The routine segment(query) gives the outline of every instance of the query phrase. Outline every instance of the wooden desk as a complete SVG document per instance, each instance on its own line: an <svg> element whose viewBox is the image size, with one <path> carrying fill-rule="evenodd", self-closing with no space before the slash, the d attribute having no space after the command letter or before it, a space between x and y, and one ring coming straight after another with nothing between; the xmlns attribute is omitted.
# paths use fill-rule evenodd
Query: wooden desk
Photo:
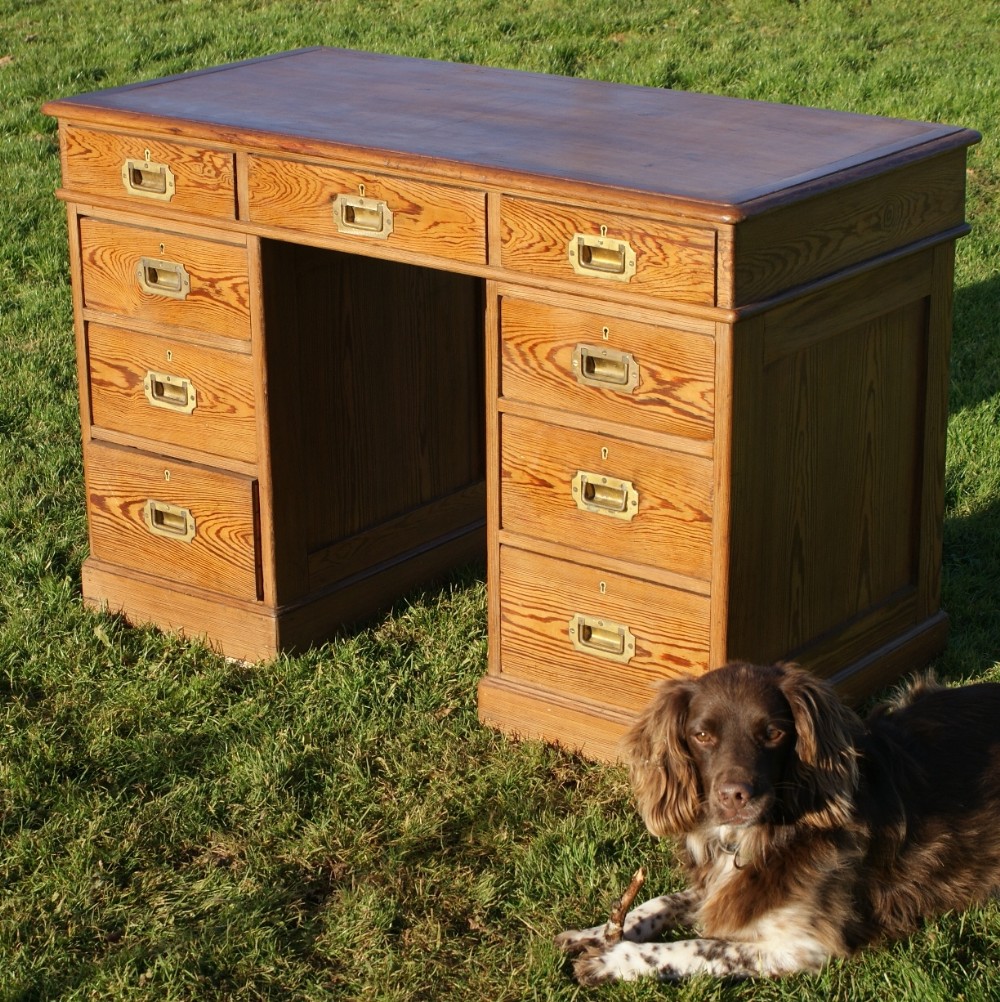
<svg viewBox="0 0 1000 1002"><path fill-rule="evenodd" d="M51 102L45 111L59 117L73 279L91 551L82 576L86 601L210 640L228 654L253 660L313 642L454 563L488 551L490 666L479 692L482 718L493 724L607 756L656 679L740 658L795 658L858 694L926 660L944 645L947 621L939 606L943 477L954 240L964 233L965 148L980 137L960 128L328 49L313 49Z"/></svg>

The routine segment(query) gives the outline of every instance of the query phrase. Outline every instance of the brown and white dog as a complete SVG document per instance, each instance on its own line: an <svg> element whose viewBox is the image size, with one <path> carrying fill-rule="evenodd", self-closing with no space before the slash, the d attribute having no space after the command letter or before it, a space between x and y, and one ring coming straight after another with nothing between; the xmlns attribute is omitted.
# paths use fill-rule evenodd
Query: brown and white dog
<svg viewBox="0 0 1000 1002"><path fill-rule="evenodd" d="M723 977L754 977L818 971L829 958L848 956L871 943L912 933L924 918L983 901L1000 889L1000 685L984 683L948 690L927 679L912 685L894 702L881 705L864 721L842 703L829 686L795 666L732 664L696 678L666 681L627 737L630 774L645 824L655 836L681 836L690 889L650 900L626 915L621 942L608 944L604 926L564 932L555 939L561 949L576 956L574 971L581 984L649 977L672 980L701 973ZM696 928L698 938L661 942L665 932Z"/></svg>

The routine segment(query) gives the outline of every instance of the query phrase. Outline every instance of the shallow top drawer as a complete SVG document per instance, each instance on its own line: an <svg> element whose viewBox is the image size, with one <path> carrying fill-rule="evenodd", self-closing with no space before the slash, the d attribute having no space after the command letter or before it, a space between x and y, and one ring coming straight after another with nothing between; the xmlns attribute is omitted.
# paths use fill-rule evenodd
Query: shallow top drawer
<svg viewBox="0 0 1000 1002"><path fill-rule="evenodd" d="M163 206L221 219L235 219L234 157L231 153L141 136L128 135L85 129L70 126L63 129L63 185L70 191L122 199L137 205Z"/></svg>
<svg viewBox="0 0 1000 1002"><path fill-rule="evenodd" d="M327 236L339 236L448 259L480 264L486 261L486 217L484 193L430 182L335 167L250 156L248 171L249 216L252 221Z"/></svg>
<svg viewBox="0 0 1000 1002"><path fill-rule="evenodd" d="M245 246L85 217L80 222L84 306L118 317L187 328L227 338L250 340L249 273Z"/></svg>
<svg viewBox="0 0 1000 1002"><path fill-rule="evenodd" d="M651 220L590 208L574 207L506 196L501 198L501 244L502 266L507 269L576 282L593 290L634 292L680 302L711 306L715 304L715 233L712 229Z"/></svg>

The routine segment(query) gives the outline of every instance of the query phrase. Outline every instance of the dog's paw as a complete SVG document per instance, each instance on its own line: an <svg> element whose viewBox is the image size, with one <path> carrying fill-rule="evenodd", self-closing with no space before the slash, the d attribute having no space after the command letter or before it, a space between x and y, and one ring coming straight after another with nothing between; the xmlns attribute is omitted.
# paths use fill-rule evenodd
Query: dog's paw
<svg viewBox="0 0 1000 1002"><path fill-rule="evenodd" d="M562 952L571 956L583 953L587 951L604 949L607 945L604 925L581 930L567 930L555 936L554 941L555 946Z"/></svg>

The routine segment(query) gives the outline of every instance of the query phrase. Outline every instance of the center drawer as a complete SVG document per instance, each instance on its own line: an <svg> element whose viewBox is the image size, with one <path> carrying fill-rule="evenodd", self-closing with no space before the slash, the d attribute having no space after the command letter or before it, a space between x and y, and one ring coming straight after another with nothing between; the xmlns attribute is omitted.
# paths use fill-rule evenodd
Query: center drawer
<svg viewBox="0 0 1000 1002"><path fill-rule="evenodd" d="M257 480L118 446L92 442L86 446L85 469L92 555L99 560L157 576L171 586L195 586L244 600L259 599L257 536Z"/></svg>
<svg viewBox="0 0 1000 1002"><path fill-rule="evenodd" d="M607 436L548 424L509 414L501 415L501 527L506 530L568 546L600 556L656 566L680 574L708 580L711 568L712 506L712 462L704 458L636 444Z"/></svg>
<svg viewBox="0 0 1000 1002"><path fill-rule="evenodd" d="M486 261L486 200L483 192L409 178L333 166L311 164L250 155L248 162L249 213L251 221L327 236L341 236L357 243L369 242L448 259L480 264Z"/></svg>

